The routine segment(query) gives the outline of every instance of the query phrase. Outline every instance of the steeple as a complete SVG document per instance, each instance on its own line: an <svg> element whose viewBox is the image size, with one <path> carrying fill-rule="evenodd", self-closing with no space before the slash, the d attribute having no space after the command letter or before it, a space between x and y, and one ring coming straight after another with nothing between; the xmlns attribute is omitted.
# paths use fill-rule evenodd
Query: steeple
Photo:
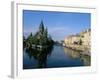
<svg viewBox="0 0 100 80"><path fill-rule="evenodd" d="M43 21L42 19L39 27L39 31L44 31L44 26Z"/></svg>

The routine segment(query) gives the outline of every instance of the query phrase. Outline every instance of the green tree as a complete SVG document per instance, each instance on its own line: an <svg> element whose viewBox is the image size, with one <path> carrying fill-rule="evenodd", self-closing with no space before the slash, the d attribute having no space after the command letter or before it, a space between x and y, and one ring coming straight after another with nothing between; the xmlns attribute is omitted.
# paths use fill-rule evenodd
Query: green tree
<svg viewBox="0 0 100 80"><path fill-rule="evenodd" d="M42 20L39 27L39 33L40 31L42 35L44 31L44 25Z"/></svg>
<svg viewBox="0 0 100 80"><path fill-rule="evenodd" d="M49 35L48 34L48 29L44 27L44 24L42 20L39 26L39 31L37 31L35 35L31 34L33 33L31 32L27 39L27 42L28 46L32 46L32 44L37 45L42 45L42 46L46 45L50 46L49 45L53 44L53 41L51 36Z"/></svg>
<svg viewBox="0 0 100 80"><path fill-rule="evenodd" d="M79 43L79 45L82 45L82 40L80 38Z"/></svg>
<svg viewBox="0 0 100 80"><path fill-rule="evenodd" d="M24 35L23 37L23 48L27 47L26 46L26 40Z"/></svg>
<svg viewBox="0 0 100 80"><path fill-rule="evenodd" d="M33 42L33 36L32 32L31 32L27 39L27 44L30 48L32 46Z"/></svg>

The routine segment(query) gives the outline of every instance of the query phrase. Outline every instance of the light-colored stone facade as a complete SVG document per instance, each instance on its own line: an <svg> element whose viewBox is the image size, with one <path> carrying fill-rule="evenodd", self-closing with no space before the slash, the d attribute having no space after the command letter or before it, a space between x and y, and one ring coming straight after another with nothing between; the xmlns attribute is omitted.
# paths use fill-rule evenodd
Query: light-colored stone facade
<svg viewBox="0 0 100 80"><path fill-rule="evenodd" d="M70 35L72 36L68 36L67 39L66 37L64 41L66 45L75 44L76 43L77 45L80 39L80 36L78 35Z"/></svg>
<svg viewBox="0 0 100 80"><path fill-rule="evenodd" d="M91 31L90 30L86 30L83 34L82 41L83 41L83 45L88 46L90 47L91 45Z"/></svg>
<svg viewBox="0 0 100 80"><path fill-rule="evenodd" d="M81 46L82 48L87 49L90 51L90 46L91 46L91 30L90 29L87 29L87 30L81 32L79 34L76 34L76 35L71 35L65 38L64 42L65 46L67 46L67 47L72 47L72 48L75 47L76 48L78 46L79 49ZM73 47L72 46L73 46ZM80 46L80 47L79 47Z"/></svg>

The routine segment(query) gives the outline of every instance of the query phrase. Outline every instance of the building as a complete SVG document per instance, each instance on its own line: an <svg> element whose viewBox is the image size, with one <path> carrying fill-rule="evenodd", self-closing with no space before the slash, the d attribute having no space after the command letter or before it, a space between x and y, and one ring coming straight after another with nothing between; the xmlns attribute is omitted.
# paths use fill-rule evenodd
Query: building
<svg viewBox="0 0 100 80"><path fill-rule="evenodd" d="M67 37L67 39L66 37L64 41L66 45L69 45L72 44L70 45L75 44L79 44L80 39L80 35L71 35Z"/></svg>
<svg viewBox="0 0 100 80"><path fill-rule="evenodd" d="M91 30L89 29L86 30L81 32L75 35L71 35L65 38L64 42L67 47L72 47L70 48L76 47L74 48L79 47L77 48L81 47L85 49L89 49L90 51L91 41Z"/></svg>
<svg viewBox="0 0 100 80"><path fill-rule="evenodd" d="M83 44L85 46L89 46L90 48L91 42L91 30L89 29L85 31L82 38Z"/></svg>

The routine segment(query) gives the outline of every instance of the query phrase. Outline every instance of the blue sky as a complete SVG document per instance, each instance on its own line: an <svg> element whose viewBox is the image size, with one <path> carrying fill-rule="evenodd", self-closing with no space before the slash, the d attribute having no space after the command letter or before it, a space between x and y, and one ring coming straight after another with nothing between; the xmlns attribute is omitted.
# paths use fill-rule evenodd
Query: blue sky
<svg viewBox="0 0 100 80"><path fill-rule="evenodd" d="M33 34L38 30L41 20L43 20L44 26L47 27L48 31L48 32L52 37L55 40L62 40L69 35L75 34L87 29L91 27L91 14L89 13L83 13L67 12L54 12L48 11L50 12L46 11L37 11L27 10L23 10L23 23L24 31L23 29L24 35L26 38L30 33L31 31Z"/></svg>

